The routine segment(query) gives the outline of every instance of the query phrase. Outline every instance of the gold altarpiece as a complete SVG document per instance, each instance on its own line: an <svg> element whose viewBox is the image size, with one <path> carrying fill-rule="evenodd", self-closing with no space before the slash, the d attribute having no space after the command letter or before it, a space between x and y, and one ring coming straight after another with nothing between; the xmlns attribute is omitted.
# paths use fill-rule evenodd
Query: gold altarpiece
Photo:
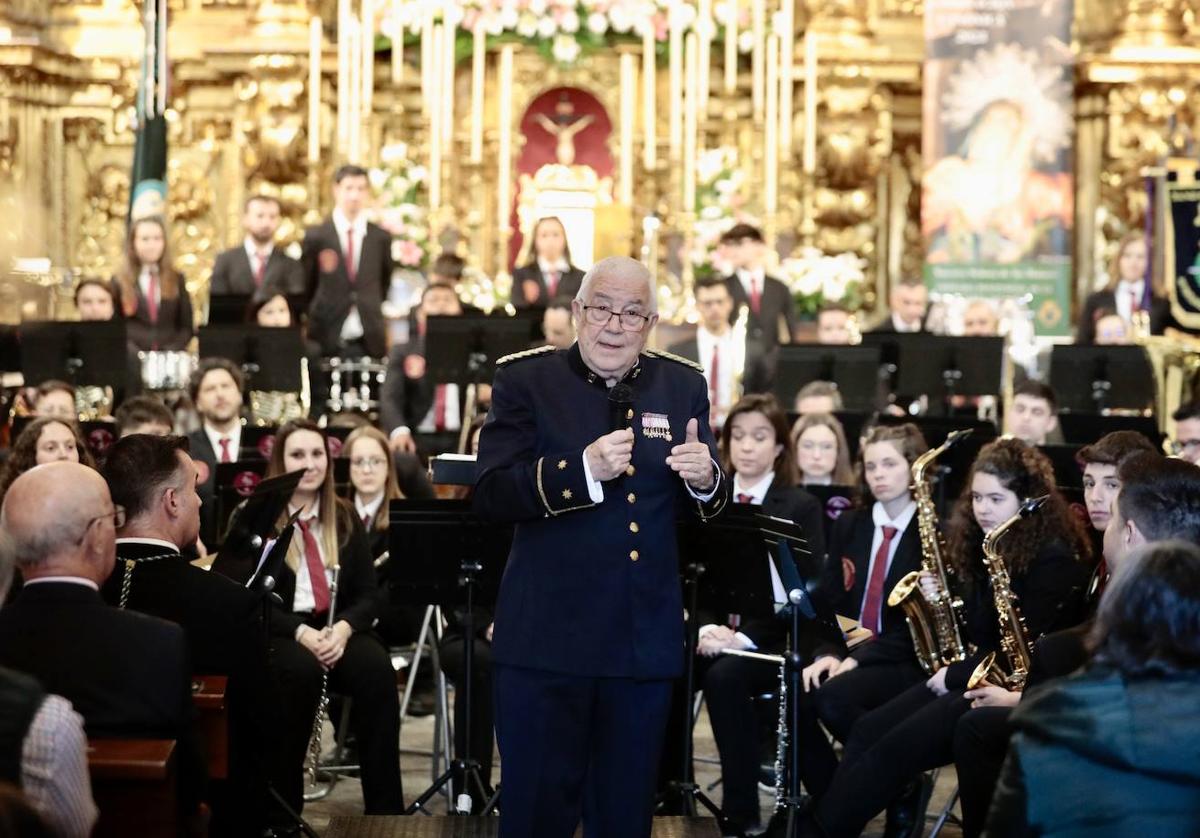
<svg viewBox="0 0 1200 838"><path fill-rule="evenodd" d="M215 255L238 240L243 197L258 190L278 195L285 207L284 243L297 240L304 225L329 211L331 172L344 158L335 152L337 0L170 0L169 205L172 250L193 294L202 299ZM130 125L140 64L141 22L135 0L9 0L0 6L0 213L0 260L47 255L52 265L85 274L109 275L121 257L133 139ZM853 251L868 260L867 308L877 307L889 282L920 267L922 3L918 0L798 0L794 15L796 33L820 33L814 175L802 171L804 83L798 72L793 87L794 145L778 162L778 211L751 206L783 249L802 240L831 253ZM1194 9L1188 0L1076 0L1076 297L1089 290L1122 231L1142 225L1146 210L1144 176L1172 154L1192 153L1200 131L1200 50ZM489 275L503 273L510 234L497 208L498 50L488 55L482 162L469 162L467 108L458 108L440 185L444 201L430 219L436 233ZM595 215L603 249L640 253L644 218L656 213L664 233L685 235L689 220L679 196L682 160L667 153L667 77L658 73L657 162L649 171L642 163L644 124L635 126L632 201L609 204ZM596 97L614 120L621 111L620 49L591 54L567 67L548 62L532 47L515 45L511 94L513 158L521 152L516 123L536 96L555 87L577 87ZM719 84L719 56L714 55L708 109L698 117L701 146L734 145L750 175L750 203L758 198L764 167L761 127L751 118L749 71L743 66L732 96ZM375 62L374 95L363 125L364 163L393 139L426 149L430 139L416 71L392 85L383 54ZM323 19L320 160L311 165L306 157L309 17ZM0 291L0 320L15 320L19 283L7 281ZM464 103L470 96L470 61L458 62L453 95ZM58 289L56 300L66 299L67 283L52 275L30 278ZM616 129L608 139L614 160L621 153ZM656 248L666 278L670 247ZM678 279L667 278L675 298L683 296Z"/></svg>

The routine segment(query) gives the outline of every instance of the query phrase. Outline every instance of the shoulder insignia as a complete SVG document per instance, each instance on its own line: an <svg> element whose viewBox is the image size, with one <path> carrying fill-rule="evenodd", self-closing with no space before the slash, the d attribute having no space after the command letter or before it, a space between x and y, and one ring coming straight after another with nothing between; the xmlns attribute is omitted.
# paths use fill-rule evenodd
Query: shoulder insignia
<svg viewBox="0 0 1200 838"><path fill-rule="evenodd" d="M648 349L644 352L651 357L659 358L677 363L688 367L702 374L704 373L704 369L702 365L698 363L666 351Z"/></svg>
<svg viewBox="0 0 1200 838"><path fill-rule="evenodd" d="M511 362L517 361L555 351L555 347L550 345L544 345L544 346L512 353L502 357L496 361L497 366L505 365Z"/></svg>

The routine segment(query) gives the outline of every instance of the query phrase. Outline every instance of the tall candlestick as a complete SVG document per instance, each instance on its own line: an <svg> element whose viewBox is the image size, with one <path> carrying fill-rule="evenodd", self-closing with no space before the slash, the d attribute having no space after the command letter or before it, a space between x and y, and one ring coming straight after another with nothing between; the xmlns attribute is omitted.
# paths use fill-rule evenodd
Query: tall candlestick
<svg viewBox="0 0 1200 838"><path fill-rule="evenodd" d="M766 17L765 0L752 0L752 26L753 40L752 63L752 103L753 117L756 122L761 121L763 117L765 98L765 60Z"/></svg>
<svg viewBox="0 0 1200 838"><path fill-rule="evenodd" d="M795 0L783 0L781 19L782 31L780 75L780 147L786 160L792 160L793 136L792 124L793 116L795 25Z"/></svg>
<svg viewBox="0 0 1200 838"><path fill-rule="evenodd" d="M472 38L471 124L470 149L470 162L477 165L482 162L484 107L484 94L486 63L486 33L481 21L476 21L476 26Z"/></svg>
<svg viewBox="0 0 1200 838"><path fill-rule="evenodd" d="M642 43L642 91L644 146L644 167L652 172L656 166L657 137L656 132L656 105L657 93L655 35L653 26L647 24Z"/></svg>
<svg viewBox="0 0 1200 838"><path fill-rule="evenodd" d="M682 100L683 96L683 30L680 9L680 0L672 0L668 10L669 24L668 51L669 85L669 148L670 158L674 161L679 159L683 138Z"/></svg>
<svg viewBox="0 0 1200 838"><path fill-rule="evenodd" d="M307 159L310 164L316 164L320 158L320 116L321 82L322 24L319 16L312 16L310 20L308 92L308 130Z"/></svg>
<svg viewBox="0 0 1200 838"><path fill-rule="evenodd" d="M738 65L738 37L739 13L738 0L726 0L727 16L724 47L724 93L729 94L734 93L737 87Z"/></svg>
<svg viewBox="0 0 1200 838"><path fill-rule="evenodd" d="M403 82L405 26L401 19L405 8L404 0L393 0L391 5L392 11L393 28L391 62L391 77L393 85L399 85Z"/></svg>
<svg viewBox="0 0 1200 838"><path fill-rule="evenodd" d="M362 113L359 118L369 120L373 105L374 75L375 8L375 0L362 0L362 38L361 42L362 76Z"/></svg>
<svg viewBox="0 0 1200 838"><path fill-rule="evenodd" d="M448 155L453 155L455 101L456 97L455 70L457 24L451 18L448 6L443 31L444 38L441 69L443 76L441 94L443 101L441 114L443 119L442 136L443 147Z"/></svg>
<svg viewBox="0 0 1200 838"><path fill-rule="evenodd" d="M686 41L687 90L685 114L683 164L683 213L688 214L694 213L696 209L696 185L698 94L698 37L694 32L688 34Z"/></svg>
<svg viewBox="0 0 1200 838"><path fill-rule="evenodd" d="M636 73L636 57L631 51L623 51L620 56L620 158L619 201L626 206L631 206L633 202L633 165L634 155L633 138L637 96Z"/></svg>
<svg viewBox="0 0 1200 838"><path fill-rule="evenodd" d="M802 167L805 174L812 175L816 172L817 66L817 46L816 35L810 31L805 33L804 44L804 141Z"/></svg>
<svg viewBox="0 0 1200 838"><path fill-rule="evenodd" d="M769 219L777 213L778 205L779 133L778 129L779 89L779 61L780 39L775 33L767 37L766 48L766 89L764 146L764 211Z"/></svg>
<svg viewBox="0 0 1200 838"><path fill-rule="evenodd" d="M349 28L350 75L349 82L349 160L356 164L360 164L362 129L362 90L361 86L362 70L362 63L360 55L361 45L361 29L357 19L351 16Z"/></svg>
<svg viewBox="0 0 1200 838"><path fill-rule="evenodd" d="M423 9L420 48L420 80L421 85L423 114L428 117L433 109L433 105L431 89L434 70L432 58L434 14L434 4L426 3Z"/></svg>
<svg viewBox="0 0 1200 838"><path fill-rule="evenodd" d="M499 239L502 249L507 247L512 201L512 126L513 104L512 87L514 78L514 45L507 44L502 47L499 58L498 87L499 91L498 114L499 127L497 173L497 226L500 233ZM505 274L508 269L508 253L502 250L499 255L498 271Z"/></svg>
<svg viewBox="0 0 1200 838"><path fill-rule="evenodd" d="M712 16L712 0L699 0L695 30L698 34L698 98L700 118L703 119L707 111L709 92L711 56L711 42L714 28Z"/></svg>
<svg viewBox="0 0 1200 838"><path fill-rule="evenodd" d="M350 77L350 25L351 11L350 0L339 0L338 9L337 32L338 65L337 80L337 152L344 153L347 147L349 136Z"/></svg>
<svg viewBox="0 0 1200 838"><path fill-rule="evenodd" d="M442 74L439 70L444 40L442 23L433 25L430 37L430 61L431 71L430 86L429 143L429 201L431 214L435 213L441 205L441 170L443 153L441 109L445 98L440 89Z"/></svg>

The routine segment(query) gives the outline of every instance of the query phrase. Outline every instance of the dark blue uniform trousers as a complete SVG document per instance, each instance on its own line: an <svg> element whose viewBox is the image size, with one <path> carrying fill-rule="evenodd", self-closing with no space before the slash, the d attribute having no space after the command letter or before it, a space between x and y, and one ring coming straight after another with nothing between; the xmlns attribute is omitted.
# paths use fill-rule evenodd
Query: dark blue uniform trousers
<svg viewBox="0 0 1200 838"><path fill-rule="evenodd" d="M648 838L651 832L658 764L670 701L672 681L570 675L495 664L493 686L496 714L496 731L501 760L500 838L570 838L582 818L584 838Z"/></svg>

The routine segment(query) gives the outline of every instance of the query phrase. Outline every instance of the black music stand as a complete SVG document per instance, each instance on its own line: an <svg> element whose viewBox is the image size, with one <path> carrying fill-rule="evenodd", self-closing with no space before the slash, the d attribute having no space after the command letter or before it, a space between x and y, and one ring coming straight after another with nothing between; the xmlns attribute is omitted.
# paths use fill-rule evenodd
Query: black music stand
<svg viewBox="0 0 1200 838"><path fill-rule="evenodd" d="M474 314L464 314L457 316L432 316L427 319L425 342L426 375L431 381L446 382L485 383L491 381L496 361L506 355L528 349L533 339L532 322L527 318Z"/></svg>
<svg viewBox="0 0 1200 838"><path fill-rule="evenodd" d="M494 604L511 544L512 526L485 523L471 511L470 500L392 500L389 505L389 548L392 558L388 563L392 600L398 604L426 606L433 603L444 608L462 608L463 668L457 687L456 701L464 701L465 717L470 718L474 656L474 609L477 605ZM410 805L404 814L415 814L444 787L454 788L456 781L469 797L476 792L485 804L482 815L494 811L499 795L483 782L478 762L471 757L470 727L464 733L465 754L457 754L445 772Z"/></svg>
<svg viewBox="0 0 1200 838"><path fill-rule="evenodd" d="M115 391L126 386L128 377L126 332L124 319L115 319L107 321L56 321L26 322L20 327L21 367L26 385L33 386L49 379L65 379L74 386L112 387Z"/></svg>
<svg viewBox="0 0 1200 838"><path fill-rule="evenodd" d="M999 337L938 336L923 333L909 334L869 333L863 336L864 344L879 346L883 365L895 364L894 390L903 395L926 394L932 402L941 401L944 413L950 414L953 396L997 395L1001 388L1004 348L1004 339Z"/></svg>
<svg viewBox="0 0 1200 838"><path fill-rule="evenodd" d="M19 335L19 326L0 325L0 372L23 372L21 347Z"/></svg>
<svg viewBox="0 0 1200 838"><path fill-rule="evenodd" d="M1154 416L1117 414L1103 415L1092 413L1060 413L1058 417L1064 440L1068 444L1084 445L1093 443L1108 433L1125 430L1138 432L1147 438L1159 450L1165 437L1159 428Z"/></svg>
<svg viewBox="0 0 1200 838"><path fill-rule="evenodd" d="M1155 378L1152 366L1143 347L1130 345L1105 346L1058 344L1052 348L1049 378L1061 412L1102 413L1112 409L1145 410L1154 406L1155 392Z"/></svg>
<svg viewBox="0 0 1200 838"><path fill-rule="evenodd" d="M834 382L837 386L846 409L868 411L875 408L878 397L878 373L880 365L880 347L871 345L849 346L813 344L791 344L779 346L775 364L775 382L773 391L783 404L790 406L796 394L804 385L817 380Z"/></svg>
<svg viewBox="0 0 1200 838"><path fill-rule="evenodd" d="M226 358L241 367L247 378L245 390L299 392L302 385L300 360L305 356L304 343L299 328L276 328L253 325L211 325L199 329L199 353L202 358L215 356Z"/></svg>
<svg viewBox="0 0 1200 838"><path fill-rule="evenodd" d="M252 295L231 293L233 294L211 294L209 298L207 326L237 326L248 322L248 315L251 305Z"/></svg>

